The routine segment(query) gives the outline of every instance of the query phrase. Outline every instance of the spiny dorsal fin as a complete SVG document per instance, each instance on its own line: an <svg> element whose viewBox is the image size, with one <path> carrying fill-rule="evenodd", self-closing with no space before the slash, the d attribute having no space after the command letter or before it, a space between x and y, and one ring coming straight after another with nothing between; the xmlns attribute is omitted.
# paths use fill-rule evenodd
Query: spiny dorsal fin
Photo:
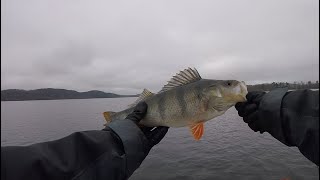
<svg viewBox="0 0 320 180"><path fill-rule="evenodd" d="M165 85L159 93L172 89L176 87L191 83L196 81L201 80L201 77L196 69L191 69L189 66L189 68L182 71L181 71L174 76L173 76L169 82L168 80L168 84Z"/></svg>
<svg viewBox="0 0 320 180"><path fill-rule="evenodd" d="M154 95L155 94L146 89L143 90L143 91L135 102L129 105L129 107L133 107L135 106L140 102L145 100L150 97Z"/></svg>

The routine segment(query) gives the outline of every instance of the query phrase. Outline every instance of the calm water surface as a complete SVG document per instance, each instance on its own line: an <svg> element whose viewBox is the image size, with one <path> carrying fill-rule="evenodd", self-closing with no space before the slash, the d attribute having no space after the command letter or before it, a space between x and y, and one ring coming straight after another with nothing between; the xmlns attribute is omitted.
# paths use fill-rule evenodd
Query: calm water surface
<svg viewBox="0 0 320 180"><path fill-rule="evenodd" d="M176 179L191 180L210 179L224 180L228 179L251 180L278 180L289 177L292 180L309 179L311 180L319 178L319 170L317 166L310 162L299 152L297 148L289 148L274 139L268 134L253 133L237 114L235 109L231 108L223 115L205 124L205 131L204 135L200 141L195 141L187 128L171 128L165 138L155 147L151 151L140 167L132 176L129 180L167 180ZM117 98L113 99L95 99L73 100L29 101L5 102L1 102L1 146L14 145L26 145L39 142L58 139L77 131L102 129L104 122L101 112L108 110L117 111L122 109L135 100L135 98Z"/></svg>

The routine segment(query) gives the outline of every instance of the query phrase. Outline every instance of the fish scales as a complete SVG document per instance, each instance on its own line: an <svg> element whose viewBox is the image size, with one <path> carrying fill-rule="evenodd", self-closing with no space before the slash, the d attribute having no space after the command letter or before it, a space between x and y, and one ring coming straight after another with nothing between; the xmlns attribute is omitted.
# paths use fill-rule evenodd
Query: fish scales
<svg viewBox="0 0 320 180"><path fill-rule="evenodd" d="M178 127L189 126L192 133L197 141L200 139L203 133L203 123L207 121L223 114L227 110L238 102L242 102L246 101L247 88L244 82L242 82L235 80L221 80L201 79L201 77L195 69L190 68L181 71L168 82L159 93L154 94L145 89L141 95L132 107L116 113L112 112L103 112L107 122L126 118L125 117L133 111L135 105L140 101L145 101L148 105L148 109L145 117L139 123L146 126L159 126Z"/></svg>
<svg viewBox="0 0 320 180"><path fill-rule="evenodd" d="M150 126L160 126L177 125L181 124L181 126L187 124L180 121L184 121L187 119L194 121L198 120L196 115L199 113L201 100L200 98L201 84L207 83L201 81L181 86L176 88L156 95L145 101L148 105L148 111L145 118L140 123ZM126 117L133 109L121 112L121 117ZM189 119L193 116L194 118Z"/></svg>
<svg viewBox="0 0 320 180"><path fill-rule="evenodd" d="M179 97L179 89L175 89L171 91L168 91L158 94L151 98L145 101L151 108L150 109L151 113L146 112L148 113L147 114L142 123L146 123L146 125L148 121L158 119L156 120L159 125L160 125L164 126L170 123L170 121L175 121L179 120L179 118L183 117L183 110L184 112L183 106L180 105L181 101L180 99L184 97ZM158 117L157 114L161 114Z"/></svg>

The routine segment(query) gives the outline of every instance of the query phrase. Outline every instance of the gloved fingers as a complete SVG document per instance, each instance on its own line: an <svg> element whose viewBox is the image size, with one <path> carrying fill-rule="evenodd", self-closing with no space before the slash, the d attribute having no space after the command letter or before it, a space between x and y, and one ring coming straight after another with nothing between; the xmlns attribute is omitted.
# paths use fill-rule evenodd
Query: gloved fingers
<svg viewBox="0 0 320 180"><path fill-rule="evenodd" d="M248 123L248 126L255 132L259 131L259 124L256 122L251 122L253 123Z"/></svg>
<svg viewBox="0 0 320 180"><path fill-rule="evenodd" d="M160 142L164 137L168 131L169 127L160 126L151 131L147 134L146 133L147 138L149 141L151 147L152 147Z"/></svg>
<svg viewBox="0 0 320 180"><path fill-rule="evenodd" d="M256 132L260 130L261 132L260 121L258 119L258 111L256 111L254 112L248 116L247 116L246 120L244 117L244 120L253 131Z"/></svg>
<svg viewBox="0 0 320 180"><path fill-rule="evenodd" d="M235 107L237 111L243 111L244 107L249 103L247 102L239 102L235 104Z"/></svg>
<svg viewBox="0 0 320 180"><path fill-rule="evenodd" d="M247 116L257 110L257 105L255 104L249 104L246 102L241 104L239 103L237 103L236 106L237 106L236 109L238 110L238 114L240 117L244 117Z"/></svg>
<svg viewBox="0 0 320 180"><path fill-rule="evenodd" d="M243 116L247 116L252 113L256 111L257 109L257 105L255 104L249 104L244 108L243 115Z"/></svg>
<svg viewBox="0 0 320 180"><path fill-rule="evenodd" d="M258 119L258 111L254 111L254 112L248 115L249 116L244 116L243 118L244 122L249 124L253 122Z"/></svg>
<svg viewBox="0 0 320 180"><path fill-rule="evenodd" d="M257 103L255 104L259 103L262 98L262 96L266 93L262 91L253 91L251 92L250 92L246 95L247 101L253 103Z"/></svg>
<svg viewBox="0 0 320 180"><path fill-rule="evenodd" d="M126 117L126 119L129 119L135 122L135 123L139 123L142 118L143 120L143 118L145 115L147 111L148 106L145 102L141 102L137 104L133 112Z"/></svg>
<svg viewBox="0 0 320 180"><path fill-rule="evenodd" d="M244 117L244 110L240 111L238 111L238 115L241 117Z"/></svg>
<svg viewBox="0 0 320 180"><path fill-rule="evenodd" d="M146 134L151 131L154 127L141 127L141 131L145 134Z"/></svg>
<svg viewBox="0 0 320 180"><path fill-rule="evenodd" d="M259 95L259 91L251 91L253 92L248 92L246 96L246 98L248 102L253 102L251 101Z"/></svg>

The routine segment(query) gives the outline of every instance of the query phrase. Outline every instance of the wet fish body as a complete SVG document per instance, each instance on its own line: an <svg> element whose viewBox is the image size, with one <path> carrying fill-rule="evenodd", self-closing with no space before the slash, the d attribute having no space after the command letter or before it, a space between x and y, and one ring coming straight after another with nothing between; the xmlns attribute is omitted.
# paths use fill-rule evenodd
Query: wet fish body
<svg viewBox="0 0 320 180"><path fill-rule="evenodd" d="M155 94L145 89L135 103L132 104L130 108L124 110L116 113L114 112L105 112L104 115L108 123L109 122L124 119L128 114L132 112L135 105L141 101L145 101L148 105L148 110L146 116L140 123L143 125L152 127L157 126L180 127L189 126L195 139L200 139L203 133L203 123L225 113L227 110L238 102L243 102L247 93L246 85L242 82L234 80L218 80L202 79L196 69L189 68L182 71L172 78L167 85L164 86L161 91Z"/></svg>

